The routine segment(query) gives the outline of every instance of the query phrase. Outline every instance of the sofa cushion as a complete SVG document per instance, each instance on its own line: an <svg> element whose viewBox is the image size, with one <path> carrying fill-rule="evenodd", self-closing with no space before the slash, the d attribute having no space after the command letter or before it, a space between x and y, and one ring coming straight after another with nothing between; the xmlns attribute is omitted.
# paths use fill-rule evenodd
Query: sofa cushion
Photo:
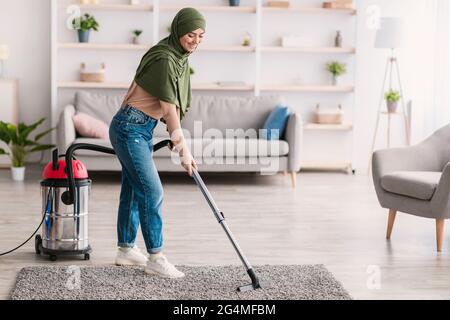
<svg viewBox="0 0 450 320"><path fill-rule="evenodd" d="M260 137L264 139L271 140L277 140L283 137L289 115L289 110L287 106L278 105L273 109L264 123L261 133Z"/></svg>
<svg viewBox="0 0 450 320"><path fill-rule="evenodd" d="M82 112L77 112L72 118L74 123L75 129L82 137L87 137L98 138L107 140L109 139L108 126L102 121Z"/></svg>
<svg viewBox="0 0 450 320"><path fill-rule="evenodd" d="M117 111L120 108L124 98L124 93L114 93L106 94L84 91L77 91L75 95L75 104L74 104L76 111L85 113L95 118L104 122L109 126L110 122Z"/></svg>
<svg viewBox="0 0 450 320"><path fill-rule="evenodd" d="M401 195L423 200L430 200L432 197L441 177L441 172L423 171L396 171L381 177L381 185L386 191Z"/></svg>

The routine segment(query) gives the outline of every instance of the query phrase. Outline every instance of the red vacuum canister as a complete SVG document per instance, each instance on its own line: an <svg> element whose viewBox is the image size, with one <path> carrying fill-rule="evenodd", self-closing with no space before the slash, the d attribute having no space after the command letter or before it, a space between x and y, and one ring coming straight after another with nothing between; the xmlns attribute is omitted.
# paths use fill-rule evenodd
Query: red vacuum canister
<svg viewBox="0 0 450 320"><path fill-rule="evenodd" d="M68 178L68 171L66 167L66 159L62 159L58 160L58 151L56 148L53 152L52 161L46 165L43 171L41 184L42 206L43 215L45 215L42 226L42 235L36 235L35 242L35 248L37 254L43 253L49 255L51 260L55 261L59 255L84 255L85 260L89 260L91 249L88 239L88 206L91 181L88 177L88 173L84 164L80 160L72 159L72 185L74 186L73 195L73 202L65 200L69 197L70 181Z"/></svg>

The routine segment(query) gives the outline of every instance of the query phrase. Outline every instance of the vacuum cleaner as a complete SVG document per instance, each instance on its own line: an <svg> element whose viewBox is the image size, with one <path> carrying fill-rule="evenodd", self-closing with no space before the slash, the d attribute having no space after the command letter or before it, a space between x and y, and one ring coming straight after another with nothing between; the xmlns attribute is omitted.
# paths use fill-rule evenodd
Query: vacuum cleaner
<svg viewBox="0 0 450 320"><path fill-rule="evenodd" d="M43 174L44 179L41 183L43 218L41 222L42 228L42 235L35 235L35 250L37 255L41 253L49 255L51 260L55 261L59 255L84 255L84 260L89 260L92 249L89 244L88 233L88 206L91 183L87 170L82 162L73 157L74 150L82 149L111 154L115 154L114 149L98 145L83 143L72 144L67 150L66 154L59 156L56 148L53 152L52 160L45 168ZM197 170L193 169L193 177L218 221L227 235L251 279L251 283L238 287L237 291L241 292L268 287L261 283L251 265L244 254L226 223L224 214L219 209ZM166 139L154 145L153 152L167 146L172 149L172 140ZM63 156L64 160L58 159Z"/></svg>

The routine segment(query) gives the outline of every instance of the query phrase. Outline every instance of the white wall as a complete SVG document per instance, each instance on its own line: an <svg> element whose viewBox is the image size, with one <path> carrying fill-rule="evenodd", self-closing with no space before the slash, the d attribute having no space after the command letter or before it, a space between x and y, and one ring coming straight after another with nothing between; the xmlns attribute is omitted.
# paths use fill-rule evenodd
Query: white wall
<svg viewBox="0 0 450 320"><path fill-rule="evenodd" d="M357 0L359 13L358 22L357 87L356 103L357 115L355 123L355 161L357 167L367 167L378 108L386 60L390 50L374 49L375 31L367 26L370 17L367 12L371 6L378 6L382 16L393 17L399 17L403 19L405 37L404 46L397 50L405 99L413 101L412 138L412 143L422 140L434 129L429 123L430 111L433 102L434 72L434 62L433 58L435 42L440 40L435 37L435 0ZM401 117L393 117L392 142L394 147L404 145L404 129ZM386 117L381 117L379 133L376 143L375 149L386 147Z"/></svg>
<svg viewBox="0 0 450 320"><path fill-rule="evenodd" d="M17 78L19 82L20 121L30 123L37 120L41 117L45 117L49 119L37 129L36 133L50 127L50 121L50 0L0 0L0 43L7 44L10 50L10 57L6 64L6 77L11 78ZM39 154L33 154L29 159L33 161L39 158Z"/></svg>
<svg viewBox="0 0 450 320"><path fill-rule="evenodd" d="M410 32L408 48L399 50L398 54L403 74L404 89L407 97L413 99L413 107L416 112L414 126L413 140L421 139L426 132L423 125L416 119L423 116L423 105L427 103L432 83L426 80L432 78L431 72L428 66L429 61L422 61L434 44L432 11L434 0L356 0L358 9L357 26L356 85L354 129L354 144L353 159L356 168L364 169L367 165L384 67L387 52L373 48L375 31L366 27L367 18L366 8L371 5L379 5L383 16L400 16L405 18ZM49 118L50 102L50 0L0 0L0 42L10 45L11 57L7 64L8 76L19 79L20 87L20 120L30 122L44 116ZM265 21L263 28L268 36L263 42L272 42L270 34L273 30L291 28L295 31L296 25L280 17L274 17ZM308 117L317 97L300 96L297 108ZM325 30L334 30L333 19L321 20L308 18L302 23L316 23L318 28ZM193 64L217 65L216 61L220 54L193 58ZM242 21L242 17L230 15L226 19L227 26L242 26L243 32L249 22ZM394 124L394 131L400 132L398 138L400 143L402 131L400 124ZM230 66L225 65L221 73L228 78ZM333 103L333 98L328 95L319 98L326 102ZM322 40L332 36L330 31L321 34ZM270 70L263 70L263 77L270 78ZM384 139L381 135L376 147L382 147ZM212 44L216 44L218 39L208 39ZM206 77L202 70L197 76ZM317 61L325 58L318 56ZM307 0L316 4L316 0ZM344 28L350 28L344 22ZM214 28L216 21L210 25ZM350 34L347 39L352 37L350 30ZM381 127L381 133L385 130ZM303 29L308 27L303 25Z"/></svg>

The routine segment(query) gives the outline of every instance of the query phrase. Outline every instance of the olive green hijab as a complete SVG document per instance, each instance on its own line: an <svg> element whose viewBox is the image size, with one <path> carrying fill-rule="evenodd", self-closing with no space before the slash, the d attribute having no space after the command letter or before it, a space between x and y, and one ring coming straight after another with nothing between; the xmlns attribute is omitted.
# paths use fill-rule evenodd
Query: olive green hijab
<svg viewBox="0 0 450 320"><path fill-rule="evenodd" d="M162 40L156 45L149 49L142 59L136 72L135 79L136 83L151 95L156 97L161 100L175 104L180 110L180 118L182 119L190 106L191 98L190 71L188 59L190 53L184 50L180 43L179 38L199 28L205 30L206 23L204 18L200 12L193 8L183 8L177 13L172 22L170 35Z"/></svg>

